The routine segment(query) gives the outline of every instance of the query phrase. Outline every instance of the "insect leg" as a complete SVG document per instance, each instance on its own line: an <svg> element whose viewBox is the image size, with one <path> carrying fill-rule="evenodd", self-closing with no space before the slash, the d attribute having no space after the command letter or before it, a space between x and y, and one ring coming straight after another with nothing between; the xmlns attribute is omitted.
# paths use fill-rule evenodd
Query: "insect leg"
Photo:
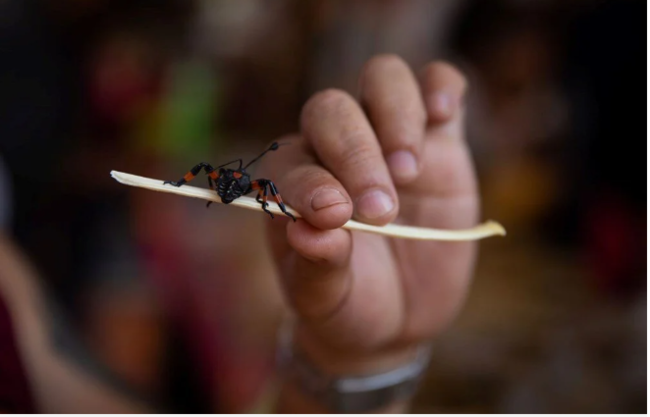
<svg viewBox="0 0 650 417"><path fill-rule="evenodd" d="M259 179L251 182L250 190L258 190L258 193L256 197L256 201L260 203L264 211L273 219L274 217L273 213L268 210L267 209L268 204L267 200L268 196L268 181L263 179Z"/></svg>
<svg viewBox="0 0 650 417"><path fill-rule="evenodd" d="M292 214L287 211L282 199L276 188L274 183L272 181L268 180L267 181L269 186L271 190L271 192L278 205L284 214L293 219L295 223L296 219Z"/></svg>
<svg viewBox="0 0 650 417"><path fill-rule="evenodd" d="M180 180L176 181L165 181L164 184L170 184L179 187L195 178L196 175L203 169L210 176L211 180L218 180L218 174L215 170L210 164L202 162L195 166L183 176Z"/></svg>
<svg viewBox="0 0 650 417"><path fill-rule="evenodd" d="M265 212L270 215L271 219L275 218L274 217L274 216L267 208L268 204L267 200L268 184L265 184L263 187L262 207Z"/></svg>
<svg viewBox="0 0 650 417"><path fill-rule="evenodd" d="M216 191L216 180L213 182L212 176L208 176L208 182L210 189L212 189ZM206 208L210 208L208 207L214 202L212 201L208 201L206 205ZM213 172L214 174L214 171Z"/></svg>

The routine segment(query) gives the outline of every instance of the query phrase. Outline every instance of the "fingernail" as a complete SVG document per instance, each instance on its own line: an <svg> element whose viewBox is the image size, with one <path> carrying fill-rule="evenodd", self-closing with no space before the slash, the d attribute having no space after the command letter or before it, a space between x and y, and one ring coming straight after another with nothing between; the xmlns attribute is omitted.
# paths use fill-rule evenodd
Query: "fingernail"
<svg viewBox="0 0 650 417"><path fill-rule="evenodd" d="M393 199L386 193L380 190L374 190L364 193L357 201L357 209L359 214L367 219L375 219L383 216L393 210L394 206Z"/></svg>
<svg viewBox="0 0 650 417"><path fill-rule="evenodd" d="M316 193L312 198L311 203L312 209L315 211L323 209L337 204L348 203L348 200L343 196L341 192L333 188L323 188Z"/></svg>
<svg viewBox="0 0 650 417"><path fill-rule="evenodd" d="M411 180L416 176L418 171L416 159L412 152L401 150L403 151L397 151L388 156L387 163L390 171L394 178L400 180Z"/></svg>
<svg viewBox="0 0 650 417"><path fill-rule="evenodd" d="M452 104L452 100L451 96L447 93L443 92L436 92L430 97L429 102L430 111L442 117L449 117L453 112Z"/></svg>

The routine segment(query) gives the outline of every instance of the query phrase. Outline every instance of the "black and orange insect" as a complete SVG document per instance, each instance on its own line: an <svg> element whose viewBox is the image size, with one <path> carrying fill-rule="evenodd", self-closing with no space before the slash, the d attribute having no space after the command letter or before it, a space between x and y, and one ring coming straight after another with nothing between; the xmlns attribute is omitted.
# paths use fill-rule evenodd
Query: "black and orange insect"
<svg viewBox="0 0 650 417"><path fill-rule="evenodd" d="M265 179L258 179L251 182L250 175L245 171L249 166L264 156L267 152L277 150L280 146L276 141L272 145L242 168L242 159L237 159L219 166L215 169L208 163L202 162L193 167L185 176L178 181L165 181L164 184L170 184L178 187L192 180L203 169L208 176L208 181L210 188L216 191L221 199L222 203L227 204L242 196L257 190L256 201L262 205L262 209L273 218L275 217L268 209L267 197L269 189L273 197L284 214L296 221L296 219L292 214L288 212L275 185L271 180ZM238 162L240 166L236 169L227 169L223 167ZM213 202L208 202L208 206Z"/></svg>

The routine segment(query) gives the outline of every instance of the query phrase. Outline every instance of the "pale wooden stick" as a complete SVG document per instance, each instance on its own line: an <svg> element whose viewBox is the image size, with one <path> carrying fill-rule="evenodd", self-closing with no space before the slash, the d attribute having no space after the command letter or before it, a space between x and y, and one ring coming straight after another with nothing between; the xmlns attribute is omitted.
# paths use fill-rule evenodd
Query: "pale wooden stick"
<svg viewBox="0 0 650 417"><path fill-rule="evenodd" d="M346 229L362 231L398 238L422 240L462 241L475 240L498 235L505 236L506 232L502 225L494 221L488 221L473 228L461 230L445 230L389 224L385 226L375 226L350 220L341 227ZM111 176L119 182L123 184L157 191L170 193L207 200L217 203L221 203L220 197L212 190L185 185L177 187L168 184L164 185L162 180L153 179L115 171L111 171ZM262 211L261 205L254 198L243 196L233 201L230 205L254 210ZM281 209L274 204L269 204L268 210L275 214L282 215ZM295 210L287 206L287 210L296 217L302 217Z"/></svg>

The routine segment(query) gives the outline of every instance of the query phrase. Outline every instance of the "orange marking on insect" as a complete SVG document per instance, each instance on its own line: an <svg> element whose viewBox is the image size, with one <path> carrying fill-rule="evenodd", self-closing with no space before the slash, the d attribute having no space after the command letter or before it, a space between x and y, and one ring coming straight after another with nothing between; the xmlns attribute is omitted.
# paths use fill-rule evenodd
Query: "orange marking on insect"
<svg viewBox="0 0 650 417"><path fill-rule="evenodd" d="M195 174L194 176L191 172L188 172L183 178L188 182L195 178Z"/></svg>
<svg viewBox="0 0 650 417"><path fill-rule="evenodd" d="M238 172L234 172L233 175L234 178L238 179L242 178L242 174Z"/></svg>
<svg viewBox="0 0 650 417"><path fill-rule="evenodd" d="M216 171L212 171L209 175L213 180L217 180L218 178L219 177L217 172Z"/></svg>
<svg viewBox="0 0 650 417"><path fill-rule="evenodd" d="M251 184L251 189L255 190L257 189L261 190L261 188L258 182L259 181L252 181Z"/></svg>

